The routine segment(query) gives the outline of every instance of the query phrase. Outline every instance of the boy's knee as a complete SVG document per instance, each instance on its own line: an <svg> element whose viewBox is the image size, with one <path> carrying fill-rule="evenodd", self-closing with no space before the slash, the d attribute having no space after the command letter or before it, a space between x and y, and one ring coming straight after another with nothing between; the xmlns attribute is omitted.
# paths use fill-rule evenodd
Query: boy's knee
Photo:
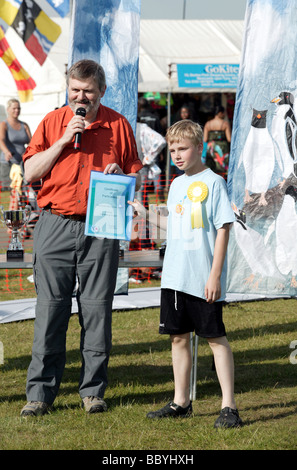
<svg viewBox="0 0 297 470"><path fill-rule="evenodd" d="M186 345L190 340L190 334L188 333L184 334L176 335L171 335L170 337L172 345Z"/></svg>
<svg viewBox="0 0 297 470"><path fill-rule="evenodd" d="M222 337L211 338L207 338L208 343L211 348L214 349L214 348L223 346L225 347L229 347L229 344L227 340L226 336L222 336Z"/></svg>

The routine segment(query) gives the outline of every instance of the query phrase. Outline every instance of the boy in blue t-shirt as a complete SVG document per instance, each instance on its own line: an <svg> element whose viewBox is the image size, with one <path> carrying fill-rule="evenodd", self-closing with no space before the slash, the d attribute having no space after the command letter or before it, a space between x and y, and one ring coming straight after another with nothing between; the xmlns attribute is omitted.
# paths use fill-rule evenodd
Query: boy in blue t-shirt
<svg viewBox="0 0 297 470"><path fill-rule="evenodd" d="M235 219L228 196L224 179L202 164L201 159L203 147L203 132L199 125L189 120L182 120L171 126L167 131L166 138L173 162L184 174L174 179L170 187L167 204L168 218L160 217L159 226L163 228L167 227L167 245L164 259L161 284L161 307L159 333L170 335L172 346L172 358L175 388L174 399L161 409L149 412L147 418L190 416L192 412L192 406L189 395L192 360L189 334L195 330L196 334L206 338L213 352L217 374L222 392L222 406L221 412L215 423L214 427L237 427L242 425L236 406L234 396L234 372L233 355L226 337L226 333L222 317L222 305L226 292L226 254L229 237L229 226ZM132 204L136 212L141 216L146 217L146 210L136 199Z"/></svg>

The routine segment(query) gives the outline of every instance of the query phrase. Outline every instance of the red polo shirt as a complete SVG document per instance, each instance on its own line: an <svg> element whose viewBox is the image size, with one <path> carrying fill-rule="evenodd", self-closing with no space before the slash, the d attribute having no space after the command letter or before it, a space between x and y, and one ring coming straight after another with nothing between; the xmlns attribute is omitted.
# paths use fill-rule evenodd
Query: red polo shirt
<svg viewBox="0 0 297 470"><path fill-rule="evenodd" d="M66 146L50 171L43 177L42 186L38 194L37 200L39 207L43 208L49 206L65 215L75 214L86 215L90 174L91 170L103 171L108 163L117 163L125 174L138 172L142 168L142 164L138 157L134 135L131 127L127 119L115 111L100 104L96 120L87 127L82 135L81 142L81 149L78 151L73 149L73 142ZM39 125L30 142L23 157L24 162L37 153L46 150L64 134L67 125L73 116L73 112L68 105L46 115Z"/></svg>

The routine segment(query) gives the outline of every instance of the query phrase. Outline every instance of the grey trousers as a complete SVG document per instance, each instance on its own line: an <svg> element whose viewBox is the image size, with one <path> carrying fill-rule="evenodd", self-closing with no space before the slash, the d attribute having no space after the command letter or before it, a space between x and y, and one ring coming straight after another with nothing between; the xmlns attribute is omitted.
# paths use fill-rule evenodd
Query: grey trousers
<svg viewBox="0 0 297 470"><path fill-rule="evenodd" d="M84 222L74 221L43 211L34 231L33 268L37 298L32 359L28 369L27 382L27 400L32 401L42 401L52 404L58 392L66 362L66 334L71 313L72 295L77 276L79 284L77 298L79 309L79 320L81 328L80 348L82 357L82 364L79 385L79 393L82 398L89 396L103 397L107 384L107 370L111 345L112 302L115 287L119 256L118 240L100 239L84 236Z"/></svg>

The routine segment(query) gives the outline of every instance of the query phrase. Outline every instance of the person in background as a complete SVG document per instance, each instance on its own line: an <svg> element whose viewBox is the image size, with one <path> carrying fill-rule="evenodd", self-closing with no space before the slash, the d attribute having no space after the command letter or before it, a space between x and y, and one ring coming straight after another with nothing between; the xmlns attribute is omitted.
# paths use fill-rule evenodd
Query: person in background
<svg viewBox="0 0 297 470"><path fill-rule="evenodd" d="M135 198L141 201L141 202L148 210L149 206L148 181L157 181L161 171L155 161L157 157L166 145L166 140L162 135L155 131L146 124L138 121L136 129L136 140L138 155L144 167L138 172L141 176L141 186L139 191L135 194ZM144 249L150 250L155 248L155 243L150 237L150 230L145 220L136 225L137 229L137 239L131 240L129 248L133 250ZM140 267L142 268L129 268L129 282L140 283L151 276L154 273L159 273L151 268Z"/></svg>
<svg viewBox="0 0 297 470"><path fill-rule="evenodd" d="M160 119L158 115L151 107L147 99L141 96L138 100L138 122L146 125L159 134L163 135L163 130ZM150 192L148 187L153 186L158 199L164 202L164 188L166 165L166 153L161 149L159 153L155 156L154 162L158 167L160 169L160 173L156 175L151 179L151 183L147 182L145 189L146 193Z"/></svg>
<svg viewBox="0 0 297 470"><path fill-rule="evenodd" d="M146 124L152 129L160 134L162 133L162 126L161 126L159 117L151 108L147 99L141 96L138 100L138 121Z"/></svg>
<svg viewBox="0 0 297 470"><path fill-rule="evenodd" d="M227 176L229 161L229 157L231 137L231 128L229 122L225 120L225 108L219 105L215 110L213 119L207 121L204 127L204 132L203 139L207 144L206 165L215 172L225 177Z"/></svg>
<svg viewBox="0 0 297 470"><path fill-rule="evenodd" d="M138 157L132 128L124 116L100 103L106 89L105 73L102 66L91 60L82 60L72 65L67 74L67 89L69 105L48 113L39 125L24 155L25 178L30 183L42 178L42 185L37 197L39 207L43 209L35 228L33 251L34 278L37 292L36 312L32 358L28 370L26 391L28 402L21 411L21 416L39 416L48 412L57 395L65 366L66 354L66 333L71 312L73 290L78 278L77 297L81 330L81 345L82 364L79 385L79 393L82 400L82 405L87 413L99 413L107 410L107 405L103 398L108 381L107 374L111 342L112 305L119 260L119 241L115 239L100 238L84 235L90 176L92 170L136 177L136 190L140 185L139 171L143 166ZM81 149L74 149L74 138L75 134L81 134ZM77 108L85 108L85 117L76 114Z"/></svg>
<svg viewBox="0 0 297 470"><path fill-rule="evenodd" d="M144 166L140 171L142 185L136 199L140 199L143 205L148 209L148 198L147 187L148 179L155 182L157 186L157 180L161 171L156 162L159 154L166 145L166 140L162 135L154 130L145 123L139 122L138 118L136 130L136 142L138 155Z"/></svg>
<svg viewBox="0 0 297 470"><path fill-rule="evenodd" d="M194 121L193 116L193 112L191 108L186 104L182 105L177 114L177 117L175 121L176 122L187 119ZM171 158L170 162L171 170L170 172L172 177L179 176L183 174L184 172L175 165Z"/></svg>
<svg viewBox="0 0 297 470"><path fill-rule="evenodd" d="M177 121L187 119L195 120L193 118L193 113L192 111L188 105L183 105L180 109L178 114L178 118Z"/></svg>
<svg viewBox="0 0 297 470"><path fill-rule="evenodd" d="M11 189L9 210L18 210L18 199L16 186L20 186L22 182L22 157L26 149L26 145L30 142L32 136L28 124L20 120L19 117L21 110L20 102L16 99L10 99L7 103L7 119L0 123L0 146L1 152L0 156L1 168L1 180L3 177L5 181L10 174L11 185ZM17 183L13 183L15 178L18 179Z"/></svg>

